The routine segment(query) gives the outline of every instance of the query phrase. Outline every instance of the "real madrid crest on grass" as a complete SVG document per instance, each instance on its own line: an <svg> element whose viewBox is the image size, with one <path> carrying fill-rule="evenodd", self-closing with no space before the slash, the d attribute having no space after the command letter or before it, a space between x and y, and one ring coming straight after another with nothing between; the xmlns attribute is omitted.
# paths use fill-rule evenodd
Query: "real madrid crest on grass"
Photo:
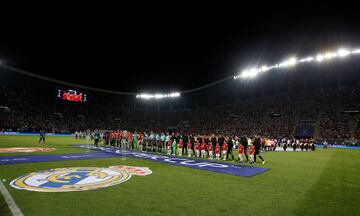
<svg viewBox="0 0 360 216"><path fill-rule="evenodd" d="M90 190L112 186L122 183L130 179L132 175L145 176L151 174L152 172L149 168L145 167L117 166L113 166L108 168L88 167L82 167L60 168L36 172L25 175L13 180L10 184L13 187L22 190L45 192L62 192L79 191Z"/></svg>

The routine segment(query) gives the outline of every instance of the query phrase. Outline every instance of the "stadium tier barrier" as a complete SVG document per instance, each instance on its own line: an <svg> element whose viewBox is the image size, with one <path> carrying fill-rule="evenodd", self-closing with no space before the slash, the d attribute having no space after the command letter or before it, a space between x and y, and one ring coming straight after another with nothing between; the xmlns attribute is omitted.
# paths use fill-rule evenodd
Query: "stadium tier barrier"
<svg viewBox="0 0 360 216"><path fill-rule="evenodd" d="M1 132L0 130L0 135L6 135L23 136L39 136L40 134L40 133L24 132ZM68 136L73 136L73 134L65 133L46 133L46 136L63 136L61 137Z"/></svg>

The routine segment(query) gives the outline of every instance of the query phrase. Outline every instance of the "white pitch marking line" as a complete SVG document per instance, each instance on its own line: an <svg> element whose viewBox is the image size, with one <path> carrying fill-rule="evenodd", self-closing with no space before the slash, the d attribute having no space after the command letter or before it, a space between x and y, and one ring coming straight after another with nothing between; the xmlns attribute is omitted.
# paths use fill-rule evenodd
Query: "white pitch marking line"
<svg viewBox="0 0 360 216"><path fill-rule="evenodd" d="M11 195L8 191L0 179L0 191L4 198L10 210L14 216L24 216L22 212L13 199Z"/></svg>

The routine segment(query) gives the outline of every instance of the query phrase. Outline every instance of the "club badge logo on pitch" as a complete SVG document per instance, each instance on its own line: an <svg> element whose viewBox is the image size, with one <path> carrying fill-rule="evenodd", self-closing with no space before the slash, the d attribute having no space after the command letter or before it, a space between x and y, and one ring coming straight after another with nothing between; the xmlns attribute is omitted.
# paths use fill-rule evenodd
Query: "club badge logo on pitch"
<svg viewBox="0 0 360 216"><path fill-rule="evenodd" d="M14 148L0 148L0 153L23 153L40 152L50 152L56 150L56 148L45 148L29 147L18 147Z"/></svg>
<svg viewBox="0 0 360 216"><path fill-rule="evenodd" d="M31 173L20 177L11 181L10 186L22 190L42 192L60 192L81 191L90 190L112 186L125 182L130 179L133 175L144 176L151 174L152 172L149 168L145 167L117 166L113 166L108 168L88 167L83 167L61 168L54 169Z"/></svg>

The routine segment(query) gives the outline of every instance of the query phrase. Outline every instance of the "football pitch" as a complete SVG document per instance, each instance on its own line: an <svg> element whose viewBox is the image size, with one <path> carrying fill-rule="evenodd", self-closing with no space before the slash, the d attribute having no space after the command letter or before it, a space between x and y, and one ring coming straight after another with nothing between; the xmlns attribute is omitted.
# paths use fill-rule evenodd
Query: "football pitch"
<svg viewBox="0 0 360 216"><path fill-rule="evenodd" d="M259 162L254 166L267 168L270 170L248 178L218 173L135 158L114 156L109 158L29 163L6 165L0 165L0 178L18 206L25 215L149 215L298 215L354 215L359 212L360 194L360 151L344 149L321 149L317 148L315 152L266 152L262 154L267 162L264 166ZM136 176L123 183L108 187L84 191L49 193L21 190L13 188L9 184L12 180L30 173L57 168L76 167L108 167L122 165L141 167L149 167L153 174L140 177ZM48 137L45 145L37 143L39 137L33 136L0 136L0 148L17 147L43 147L56 148L54 152L32 153L1 153L0 156L50 154L88 153L90 150L72 146L76 144L84 144L86 141L69 137ZM0 195L0 216L12 215L3 197Z"/></svg>

